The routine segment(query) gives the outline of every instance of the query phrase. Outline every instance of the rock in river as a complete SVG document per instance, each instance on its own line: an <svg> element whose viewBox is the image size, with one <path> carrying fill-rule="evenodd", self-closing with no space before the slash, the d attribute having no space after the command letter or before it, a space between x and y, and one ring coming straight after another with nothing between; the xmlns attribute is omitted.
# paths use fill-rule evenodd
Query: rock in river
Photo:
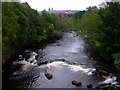
<svg viewBox="0 0 120 90"><path fill-rule="evenodd" d="M97 69L97 70L100 74L101 75L105 75L106 76L110 74L106 71L101 69Z"/></svg>
<svg viewBox="0 0 120 90"><path fill-rule="evenodd" d="M81 86L83 84L78 80L74 80L73 79L72 84L76 86Z"/></svg>
<svg viewBox="0 0 120 90"><path fill-rule="evenodd" d="M106 90L117 90L119 89L114 89L116 88L112 85L110 84L100 84L94 89Z"/></svg>
<svg viewBox="0 0 120 90"><path fill-rule="evenodd" d="M51 79L53 78L53 75L49 73L46 72L45 74L46 78L50 80Z"/></svg>
<svg viewBox="0 0 120 90"><path fill-rule="evenodd" d="M88 87L86 88L92 88L92 84L90 84L86 86Z"/></svg>

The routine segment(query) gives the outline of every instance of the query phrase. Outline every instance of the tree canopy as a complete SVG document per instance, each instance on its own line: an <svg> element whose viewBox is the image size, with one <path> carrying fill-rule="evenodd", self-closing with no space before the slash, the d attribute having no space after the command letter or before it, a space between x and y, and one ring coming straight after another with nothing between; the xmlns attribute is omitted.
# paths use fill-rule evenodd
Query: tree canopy
<svg viewBox="0 0 120 90"><path fill-rule="evenodd" d="M88 40L86 41L94 48L95 48L104 59L115 63L116 67L120 70L120 52L120 17L119 19L120 13L120 4L116 2L115 3L111 2L109 2L104 8L100 8L99 10L95 7L91 7L87 8L87 12L80 18L76 19L74 23L74 29L81 34L87 35Z"/></svg>

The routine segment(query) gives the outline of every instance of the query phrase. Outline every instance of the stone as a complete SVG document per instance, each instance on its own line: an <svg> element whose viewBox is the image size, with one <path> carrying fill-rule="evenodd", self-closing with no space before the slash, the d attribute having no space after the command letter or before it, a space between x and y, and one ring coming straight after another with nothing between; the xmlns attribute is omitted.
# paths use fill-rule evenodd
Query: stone
<svg viewBox="0 0 120 90"><path fill-rule="evenodd" d="M90 84L86 86L88 87L86 88L92 88L92 84Z"/></svg>
<svg viewBox="0 0 120 90"><path fill-rule="evenodd" d="M94 76L95 75L105 75L106 76L110 74L106 71L98 68L96 68L96 70L92 72Z"/></svg>
<svg viewBox="0 0 120 90"><path fill-rule="evenodd" d="M115 87L108 83L109 84L104 83L106 84L100 84L94 89L100 89L103 90L101 89L110 90L115 90Z"/></svg>
<svg viewBox="0 0 120 90"><path fill-rule="evenodd" d="M78 80L74 80L73 79L72 84L76 86L81 86L83 84Z"/></svg>
<svg viewBox="0 0 120 90"><path fill-rule="evenodd" d="M98 69L98 71L100 74L101 75L105 75L106 76L110 74L106 71L101 69Z"/></svg>
<svg viewBox="0 0 120 90"><path fill-rule="evenodd" d="M53 78L53 75L49 73L45 73L46 78L50 80L51 79Z"/></svg>
<svg viewBox="0 0 120 90"><path fill-rule="evenodd" d="M33 63L33 59L32 61L29 62L32 63Z"/></svg>

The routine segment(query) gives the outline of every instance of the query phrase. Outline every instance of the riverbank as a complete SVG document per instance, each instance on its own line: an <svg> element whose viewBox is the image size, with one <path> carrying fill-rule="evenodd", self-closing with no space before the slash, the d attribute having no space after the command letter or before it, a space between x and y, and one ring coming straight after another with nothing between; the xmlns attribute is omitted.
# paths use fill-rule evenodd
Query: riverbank
<svg viewBox="0 0 120 90"><path fill-rule="evenodd" d="M25 47L13 49L6 53L7 54L2 55L2 70L4 71L8 69L11 64L12 64L15 59L17 59L19 54L24 52L26 50L30 50L34 51L38 49L42 49L49 44L53 43L57 40L58 40L63 36L60 37L56 39L49 39L43 40L39 43L32 45L34 44L30 44L23 46Z"/></svg>
<svg viewBox="0 0 120 90"><path fill-rule="evenodd" d="M99 52L92 46L90 45L88 36L83 34L80 34L77 30L76 32L78 36L79 34L84 41L85 43L85 51L89 58L96 61L103 63L105 67L110 67L106 70L110 72L113 71L116 75L116 73L120 73L119 69L118 71L114 64L114 60L107 60L101 56ZM103 67L102 69L104 69Z"/></svg>
<svg viewBox="0 0 120 90"><path fill-rule="evenodd" d="M104 63L104 66L108 67L106 66L110 67L106 70L110 71L108 72L113 71L115 73L120 73L120 71L117 70L113 62L112 61L108 61L102 58L97 51L93 48L89 48L91 47L87 48L87 51L86 52L90 58L100 62Z"/></svg>

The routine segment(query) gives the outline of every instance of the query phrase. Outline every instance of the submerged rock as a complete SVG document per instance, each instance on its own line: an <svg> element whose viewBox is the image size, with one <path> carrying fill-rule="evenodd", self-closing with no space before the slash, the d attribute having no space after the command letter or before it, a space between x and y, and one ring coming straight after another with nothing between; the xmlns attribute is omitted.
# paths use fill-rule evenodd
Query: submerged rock
<svg viewBox="0 0 120 90"><path fill-rule="evenodd" d="M94 76L95 75L105 75L106 76L110 74L106 71L98 68L96 68L96 70L92 72Z"/></svg>
<svg viewBox="0 0 120 90"><path fill-rule="evenodd" d="M115 87L113 85L109 84L100 84L94 89L102 89L111 90L115 90Z"/></svg>
<svg viewBox="0 0 120 90"><path fill-rule="evenodd" d="M83 84L78 80L74 80L73 79L72 84L76 86L81 86Z"/></svg>
<svg viewBox="0 0 120 90"><path fill-rule="evenodd" d="M49 73L45 73L46 78L50 80L51 79L53 78L53 75Z"/></svg>
<svg viewBox="0 0 120 90"><path fill-rule="evenodd" d="M30 61L30 63L33 63L33 61Z"/></svg>
<svg viewBox="0 0 120 90"><path fill-rule="evenodd" d="M110 74L108 72L104 70L98 69L98 71L100 74L101 75L105 75L105 76Z"/></svg>
<svg viewBox="0 0 120 90"><path fill-rule="evenodd" d="M95 70L91 72L93 73L91 74L96 75L100 75L100 73L96 70Z"/></svg>
<svg viewBox="0 0 120 90"><path fill-rule="evenodd" d="M63 61L64 63L65 59L55 59L52 61Z"/></svg>

